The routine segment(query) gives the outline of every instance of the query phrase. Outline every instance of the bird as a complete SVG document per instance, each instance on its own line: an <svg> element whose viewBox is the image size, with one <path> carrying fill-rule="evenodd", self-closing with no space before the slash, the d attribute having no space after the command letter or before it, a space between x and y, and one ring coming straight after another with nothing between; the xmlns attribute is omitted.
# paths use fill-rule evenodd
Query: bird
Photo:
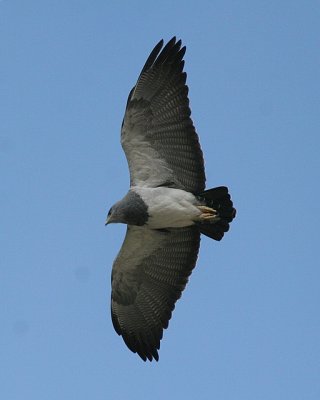
<svg viewBox="0 0 320 400"><path fill-rule="evenodd" d="M130 187L128 193L111 207L107 215L106 224L115 223L122 223L127 225L126 235L121 248L113 264L111 278L111 315L114 328L131 351L138 354L144 361L159 360L160 342L171 318L176 302L180 297L196 264L202 234L217 241L221 240L235 216L236 212L227 187L221 186L211 189L205 190L205 172L203 155L191 116L183 57L186 50L181 41L174 37L164 45L163 39L154 47L146 61L135 85L129 93L121 129L121 143L127 159L130 175Z"/></svg>

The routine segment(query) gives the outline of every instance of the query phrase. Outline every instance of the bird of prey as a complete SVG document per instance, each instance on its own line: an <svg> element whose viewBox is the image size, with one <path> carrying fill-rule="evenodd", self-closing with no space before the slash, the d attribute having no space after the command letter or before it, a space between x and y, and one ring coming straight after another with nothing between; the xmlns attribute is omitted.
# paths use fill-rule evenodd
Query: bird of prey
<svg viewBox="0 0 320 400"><path fill-rule="evenodd" d="M174 36L163 48L163 39L156 45L149 56L135 85L129 95L121 130L121 143L126 156L130 172L130 189L123 199L112 206L108 214L106 223L123 223L127 225L127 232L121 249L113 264L112 280L111 310L113 326L131 351L138 354L143 360L159 360L158 352L164 329L166 329L176 302L181 296L196 263L200 242L200 233L219 241L229 229L229 225L236 213L227 188L223 186L205 191L205 174L203 156L196 131L191 120L183 57L186 49Z"/></svg>

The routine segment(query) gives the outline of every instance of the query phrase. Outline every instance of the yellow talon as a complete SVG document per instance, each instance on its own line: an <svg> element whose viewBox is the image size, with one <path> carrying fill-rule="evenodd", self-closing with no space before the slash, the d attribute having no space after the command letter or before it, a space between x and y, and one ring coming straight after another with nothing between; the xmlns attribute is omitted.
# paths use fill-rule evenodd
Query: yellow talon
<svg viewBox="0 0 320 400"><path fill-rule="evenodd" d="M215 222L219 220L218 212L216 210L206 206L197 206L197 207L201 212L199 219L202 222Z"/></svg>

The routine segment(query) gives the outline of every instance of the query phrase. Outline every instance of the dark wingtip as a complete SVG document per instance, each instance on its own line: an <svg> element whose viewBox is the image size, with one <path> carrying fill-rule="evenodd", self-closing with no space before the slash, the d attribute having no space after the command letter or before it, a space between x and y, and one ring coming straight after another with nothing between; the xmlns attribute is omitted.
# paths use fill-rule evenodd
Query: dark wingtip
<svg viewBox="0 0 320 400"><path fill-rule="evenodd" d="M151 52L142 69L141 74L150 68L156 59L159 53L162 48L164 43L163 39L161 39L156 45Z"/></svg>
<svg viewBox="0 0 320 400"><path fill-rule="evenodd" d="M136 352L143 361L146 362L148 359L151 363L154 360L158 362L159 360L159 355L157 350L155 349L154 348L151 352L143 351L136 351Z"/></svg>
<svg viewBox="0 0 320 400"><path fill-rule="evenodd" d="M150 54L141 72L140 76L154 65L159 65L167 61L174 63L178 65L182 60L186 50L185 46L181 48L182 42L180 38L177 42L176 36L173 36L164 46L164 41L162 38L153 49Z"/></svg>

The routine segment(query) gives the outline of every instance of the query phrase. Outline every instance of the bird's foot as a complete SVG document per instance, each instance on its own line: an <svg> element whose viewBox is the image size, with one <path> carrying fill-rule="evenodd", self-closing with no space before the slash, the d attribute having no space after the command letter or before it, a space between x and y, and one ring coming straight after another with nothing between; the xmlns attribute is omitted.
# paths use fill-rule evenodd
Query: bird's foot
<svg viewBox="0 0 320 400"><path fill-rule="evenodd" d="M218 213L215 209L205 206L197 206L197 207L201 212L199 219L200 222L217 222L220 218Z"/></svg>

